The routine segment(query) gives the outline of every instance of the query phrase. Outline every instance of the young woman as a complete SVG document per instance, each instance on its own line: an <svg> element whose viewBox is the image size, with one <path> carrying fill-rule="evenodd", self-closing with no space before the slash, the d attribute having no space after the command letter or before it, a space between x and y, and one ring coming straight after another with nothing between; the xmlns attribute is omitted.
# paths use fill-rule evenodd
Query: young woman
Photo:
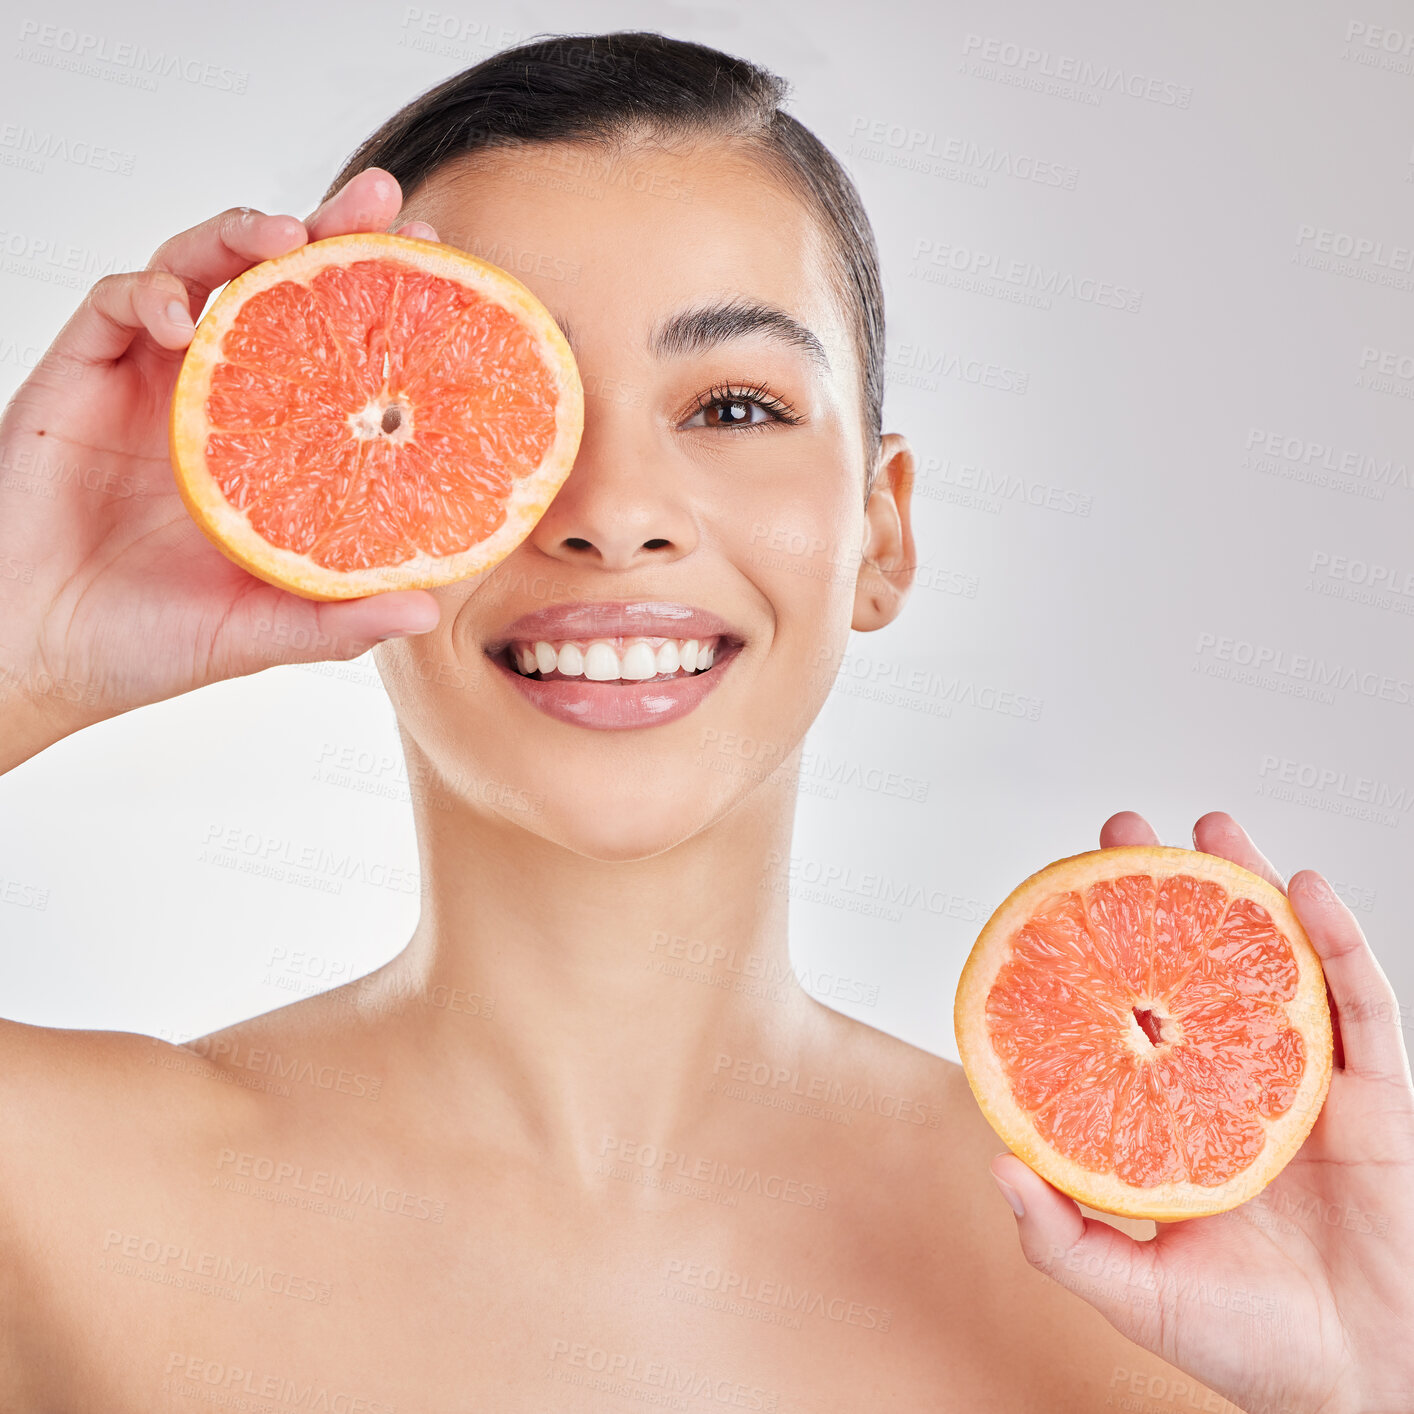
<svg viewBox="0 0 1414 1414"><path fill-rule="evenodd" d="M799 750L848 638L894 620L910 585L912 450L880 425L883 319L874 240L849 180L817 140L780 110L781 81L718 51L645 33L540 40L491 59L421 97L368 140L306 220L235 207L163 243L146 270L100 279L4 413L4 466L85 466L52 500L0 483L0 553L33 565L31 577L0 578L0 750L7 769L96 720L276 663L374 653L399 721L414 791L425 905L406 949L367 978L179 1047L131 1034L0 1024L0 1406L8 1410L539 1411L638 1408L825 1411L1216 1409L1337 1411L1414 1409L1413 1098L1394 997L1352 917L1310 869L1294 877L1291 898L1324 958L1345 1050L1323 1114L1298 1159L1255 1201L1221 1216L1159 1226L1096 1221L999 1147L956 1066L825 1008L802 991L735 985L750 968L788 979L786 884ZM390 229L459 245L520 273L570 336L590 397L575 470L526 542L477 582L319 605L250 579L204 541L177 499L167 461L166 411L183 350L210 292L255 262L341 231ZM565 645L660 649L671 639L694 670L586 681ZM1235 821L1218 811L1198 820L1193 843L1282 882ZM1156 840L1140 816L1121 811L1101 827L1101 846ZM774 744L757 769L713 752L727 732ZM830 547L818 561L768 554L775 536Z"/></svg>

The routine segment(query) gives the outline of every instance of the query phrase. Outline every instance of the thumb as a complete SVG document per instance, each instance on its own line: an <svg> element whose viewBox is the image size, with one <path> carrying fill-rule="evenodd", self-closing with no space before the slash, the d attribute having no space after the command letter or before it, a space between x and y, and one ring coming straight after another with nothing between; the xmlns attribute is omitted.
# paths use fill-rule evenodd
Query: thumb
<svg viewBox="0 0 1414 1414"><path fill-rule="evenodd" d="M439 601L425 589L386 592L358 599L315 604L319 626L336 643L352 646L337 656L357 656L375 644L392 637L429 632L439 625L441 609Z"/></svg>
<svg viewBox="0 0 1414 1414"><path fill-rule="evenodd" d="M992 1159L990 1172L1015 1213L1022 1252L1030 1264L1099 1310L1121 1333L1143 1345L1147 1321L1158 1308L1157 1262L1153 1241L1141 1242L1097 1219L1086 1217L1073 1199L1061 1192L1008 1151Z"/></svg>
<svg viewBox="0 0 1414 1414"><path fill-rule="evenodd" d="M233 673L246 673L279 664L353 659L389 637L428 632L440 621L440 602L426 590L388 591L351 600L317 601L274 588L269 594L252 595L242 606L243 623L231 623L229 639L232 649L247 661L230 665Z"/></svg>

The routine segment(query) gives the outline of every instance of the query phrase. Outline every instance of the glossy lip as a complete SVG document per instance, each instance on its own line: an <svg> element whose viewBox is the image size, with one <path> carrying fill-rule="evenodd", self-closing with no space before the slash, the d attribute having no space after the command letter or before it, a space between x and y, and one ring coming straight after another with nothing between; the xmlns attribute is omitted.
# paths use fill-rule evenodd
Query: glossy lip
<svg viewBox="0 0 1414 1414"><path fill-rule="evenodd" d="M488 655L497 656L513 641L539 641L587 640L599 637L635 636L681 638L719 636L738 646L745 640L742 634L720 616L694 606L664 601L572 601L543 608L517 618L484 646Z"/></svg>
<svg viewBox="0 0 1414 1414"><path fill-rule="evenodd" d="M508 678L519 693L542 713L567 724L600 730L619 730L665 724L688 714L722 682L725 672L741 651L745 639L720 616L688 605L659 601L576 601L542 608L516 619L485 645L486 653L497 670ZM716 636L720 640L712 668L689 676L641 681L593 681L582 678L542 680L520 674L511 663L507 647L514 641L588 640L622 636L683 638Z"/></svg>
<svg viewBox="0 0 1414 1414"><path fill-rule="evenodd" d="M490 657L493 664L532 705L549 716L568 724L600 730L619 730L657 725L673 721L692 711L723 679L725 671L740 653L740 642L727 645L708 670L679 678L639 681L595 681L579 678L543 680L522 675L509 664L505 651Z"/></svg>

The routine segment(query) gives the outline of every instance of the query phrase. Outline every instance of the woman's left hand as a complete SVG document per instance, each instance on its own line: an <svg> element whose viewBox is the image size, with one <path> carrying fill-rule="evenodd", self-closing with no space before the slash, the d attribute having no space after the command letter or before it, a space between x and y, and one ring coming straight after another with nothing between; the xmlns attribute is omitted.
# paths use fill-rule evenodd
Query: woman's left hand
<svg viewBox="0 0 1414 1414"><path fill-rule="evenodd" d="M1017 1190L1025 1210L1017 1225L1027 1262L1092 1304L1123 1334L1253 1414L1376 1414L1414 1411L1414 1092L1397 999L1354 917L1314 869L1294 874L1288 896L1322 963L1332 1004L1335 1054L1329 1093L1317 1121L1297 1154L1260 1194L1226 1213L1158 1224L1155 1237L1142 1242L1093 1217L1009 1152L992 1159L993 1176ZM1194 825L1194 848L1233 861L1282 888L1282 879L1230 815L1211 811ZM1124 811L1110 818L1101 830L1100 847L1161 843L1143 817Z"/></svg>

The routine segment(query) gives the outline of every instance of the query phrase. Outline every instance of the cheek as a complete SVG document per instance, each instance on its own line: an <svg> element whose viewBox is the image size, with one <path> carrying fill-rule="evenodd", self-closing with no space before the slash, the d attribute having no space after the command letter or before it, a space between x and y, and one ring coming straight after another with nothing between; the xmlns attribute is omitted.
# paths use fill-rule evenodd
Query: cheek
<svg viewBox="0 0 1414 1414"><path fill-rule="evenodd" d="M487 664L468 661L456 652L449 629L455 617L444 607L443 623L431 633L381 644L373 650L374 660L388 697L404 734L410 780L422 780L433 794L447 781L465 786L469 770L480 775L481 754L473 745L479 735L477 724L487 715Z"/></svg>
<svg viewBox="0 0 1414 1414"><path fill-rule="evenodd" d="M862 496L842 493L850 469L823 467L818 475L765 486L740 497L730 513L738 564L766 594L781 618L790 621L830 618L832 606L851 601L863 537Z"/></svg>

